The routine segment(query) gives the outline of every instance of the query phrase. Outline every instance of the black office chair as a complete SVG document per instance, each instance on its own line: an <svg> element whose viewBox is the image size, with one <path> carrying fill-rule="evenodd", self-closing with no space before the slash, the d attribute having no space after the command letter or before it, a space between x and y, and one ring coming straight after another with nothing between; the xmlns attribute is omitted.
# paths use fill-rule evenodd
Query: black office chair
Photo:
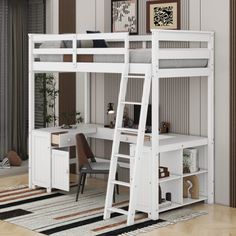
<svg viewBox="0 0 236 236"><path fill-rule="evenodd" d="M109 174L110 163L108 162L97 162L85 137L84 134L80 133L76 135L76 146L79 165L79 177L77 193L76 197L76 201L78 201L79 193L80 193L80 189L82 186L81 193L82 195L83 193L87 174ZM119 194L119 187L120 186L116 185L117 194ZM116 172L116 180L118 180L118 172ZM113 196L113 201L115 201L115 192Z"/></svg>

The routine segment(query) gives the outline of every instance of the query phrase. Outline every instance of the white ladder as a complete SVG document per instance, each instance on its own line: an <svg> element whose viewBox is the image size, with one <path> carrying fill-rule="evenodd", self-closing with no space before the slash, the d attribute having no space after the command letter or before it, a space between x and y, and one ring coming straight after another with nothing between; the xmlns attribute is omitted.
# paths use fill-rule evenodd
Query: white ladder
<svg viewBox="0 0 236 236"><path fill-rule="evenodd" d="M118 101L117 113L113 144L112 148L111 161L108 181L106 197L104 213L104 219L109 219L111 216L111 212L114 212L122 214L127 215L127 225L132 225L134 221L136 206L137 178L141 171L140 161L143 148L145 132L146 121L149 99L151 84L151 67L147 67L145 73L141 74L129 74L129 64L127 64L122 75L120 85L120 89ZM138 129L134 129L124 128L122 126L123 117L125 105L131 105L129 104L139 105L141 106L140 113L140 117ZM119 185L131 188L130 189L129 206L128 211L118 208L112 207L113 194L115 185ZM128 82L129 78L136 79L143 79L143 90L142 99L140 103L128 101L125 101ZM119 181L115 179L117 169L118 159L120 158L133 159L133 173L130 179L130 183ZM119 151L121 141L121 137L123 133L128 134L135 134L137 135L135 152L135 156L120 154Z"/></svg>

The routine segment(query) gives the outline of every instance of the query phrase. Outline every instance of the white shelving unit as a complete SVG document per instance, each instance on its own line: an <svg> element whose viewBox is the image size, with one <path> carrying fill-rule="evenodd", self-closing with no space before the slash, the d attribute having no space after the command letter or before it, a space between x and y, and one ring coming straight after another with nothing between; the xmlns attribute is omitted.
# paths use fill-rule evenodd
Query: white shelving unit
<svg viewBox="0 0 236 236"><path fill-rule="evenodd" d="M171 176L164 178L159 178L157 181L157 189L160 184L162 194L162 198L165 198L165 194L170 191L171 195L171 205L164 207L158 206L158 213L162 212L199 202L207 201L212 198L211 193L208 189L209 178L208 177L208 165L209 161L208 154L208 139L204 137L182 135L176 134L170 134L168 139L160 140L160 151L158 159L158 164L156 168L157 173L159 166L167 166ZM151 166L152 150L149 141L145 145L142 157L142 172L140 172L138 190L137 210L147 212L149 215L151 211L151 195L152 191L150 171L153 167ZM198 151L199 171L192 173L183 173L183 150L186 148L196 148ZM198 199L187 198L183 198L183 179L186 177L193 176L196 175L199 179L199 192L200 194ZM130 144L130 154L133 155L135 144ZM132 176L132 160L131 163L131 171L130 176Z"/></svg>

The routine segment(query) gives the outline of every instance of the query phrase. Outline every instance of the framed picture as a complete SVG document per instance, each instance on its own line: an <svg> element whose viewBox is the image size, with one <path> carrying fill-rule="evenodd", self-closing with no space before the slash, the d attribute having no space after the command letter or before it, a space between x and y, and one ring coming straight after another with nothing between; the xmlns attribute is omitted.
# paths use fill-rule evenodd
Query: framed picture
<svg viewBox="0 0 236 236"><path fill-rule="evenodd" d="M151 29L180 29L180 0L157 0L153 1L149 1L146 3L147 13L147 20L146 24L147 28L147 32L151 33Z"/></svg>
<svg viewBox="0 0 236 236"><path fill-rule="evenodd" d="M138 0L112 0L111 11L111 16L112 22L111 27L112 27L111 31L114 32L128 32L131 34L138 34Z"/></svg>

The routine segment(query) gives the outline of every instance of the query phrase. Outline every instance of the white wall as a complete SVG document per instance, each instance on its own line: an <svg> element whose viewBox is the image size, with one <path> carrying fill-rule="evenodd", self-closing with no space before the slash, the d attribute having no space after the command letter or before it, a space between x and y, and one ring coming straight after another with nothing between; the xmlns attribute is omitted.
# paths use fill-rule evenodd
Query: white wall
<svg viewBox="0 0 236 236"><path fill-rule="evenodd" d="M230 36L229 14L230 4L230 0L201 0L201 30L211 30L215 31L215 197L216 203L219 203L229 205L229 176L230 158L229 145L230 113L229 107L230 103L229 97L230 91L230 70L229 72L230 64L230 54L229 50Z"/></svg>

